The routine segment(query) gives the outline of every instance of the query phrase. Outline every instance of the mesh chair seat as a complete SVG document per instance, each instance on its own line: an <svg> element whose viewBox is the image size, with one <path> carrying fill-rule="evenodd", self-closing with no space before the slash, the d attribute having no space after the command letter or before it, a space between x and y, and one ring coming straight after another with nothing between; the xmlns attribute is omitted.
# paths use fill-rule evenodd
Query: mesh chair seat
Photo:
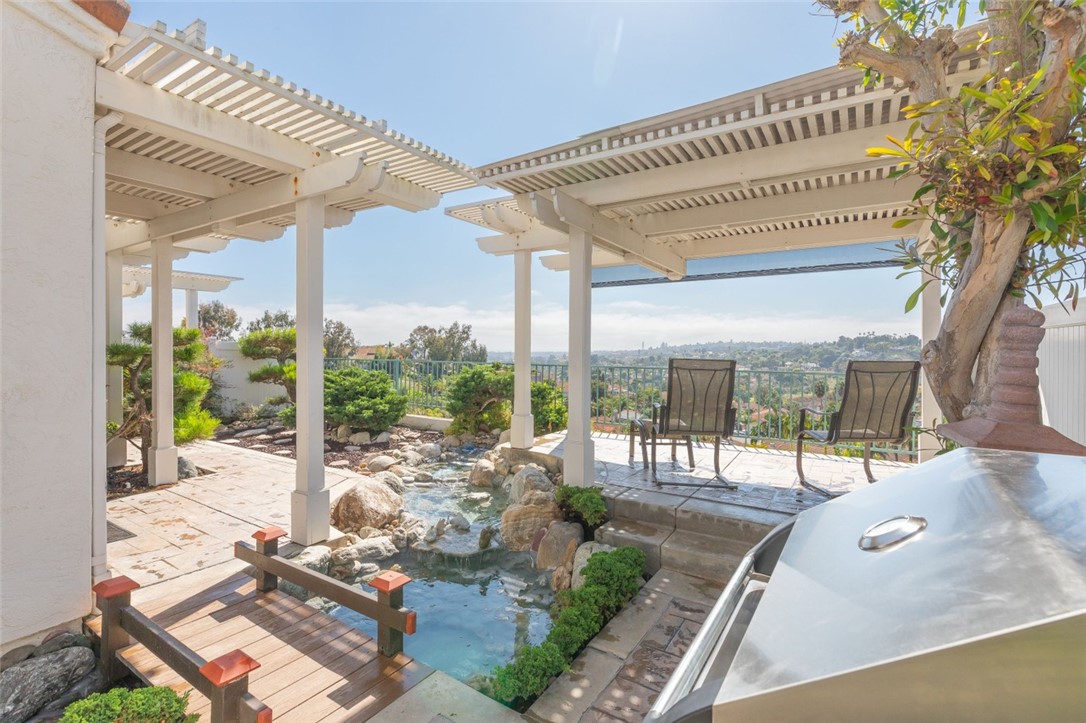
<svg viewBox="0 0 1086 723"><path fill-rule="evenodd" d="M647 467L646 436L652 440L652 476L657 485L661 485L656 470L656 447L659 440L672 441L672 460L676 461L676 442L685 439L691 468L695 466L692 441L694 436L712 436L714 440L714 467L717 479L730 489L737 488L721 476L719 462L720 440L730 438L734 430L737 410L733 406L736 364L735 360L669 359L667 403L654 406L652 419L635 422L632 427L640 431L642 455ZM670 482L666 484L680 486L704 486L704 483ZM634 444L633 429L630 440L630 459L633 460Z"/></svg>
<svg viewBox="0 0 1086 723"><path fill-rule="evenodd" d="M799 427L796 439L796 464L800 482L805 487L829 496L838 496L808 481L804 475L802 465L802 447L804 438L811 438L821 443L860 442L864 444L864 467L869 483L875 482L870 466L871 445L875 442L899 444L906 438L919 383L920 363L904 361L850 361L846 369L844 389L839 410L829 414L829 424L826 430L807 429L807 416L811 414L825 416L823 412L805 408L800 410Z"/></svg>

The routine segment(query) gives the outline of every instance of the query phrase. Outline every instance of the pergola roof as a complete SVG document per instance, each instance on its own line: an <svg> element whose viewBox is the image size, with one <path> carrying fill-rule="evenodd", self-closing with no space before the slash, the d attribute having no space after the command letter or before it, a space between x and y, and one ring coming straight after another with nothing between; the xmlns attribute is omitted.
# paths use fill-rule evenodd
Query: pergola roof
<svg viewBox="0 0 1086 723"><path fill-rule="evenodd" d="M443 153L305 89L214 48L205 49L205 24L198 20L184 30L168 32L161 22L148 27L128 23L121 39L98 69L96 91L98 106L124 115L106 134L107 215L114 221L108 227L107 247L139 254L151 239L169 236L196 251L215 250L233 237L268 241L294 222L294 203L303 195L326 195L328 227L348 224L354 212L388 204L415 211L436 206L442 193L477 185L471 168Z"/></svg>
<svg viewBox="0 0 1086 723"><path fill-rule="evenodd" d="M909 128L902 109L911 102L908 92L895 87L892 77L864 86L862 71L828 68L702 104L582 136L575 140L476 168L480 181L515 195L449 208L447 214L501 233L479 239L480 248L493 254L511 253L519 249L564 251L569 224L593 233L595 266L641 265L675 280L687 275L687 260L889 240L903 237L892 223L904 214L919 184L912 178L896 181L888 177L897 166L893 158L869 158L865 148L887 144L885 136L903 137ZM952 69L952 80L961 83L984 73L978 56L963 56ZM544 256L544 266L568 269L567 257Z"/></svg>
<svg viewBox="0 0 1086 723"><path fill-rule="evenodd" d="M221 292L228 288L232 282L243 280L239 277L173 270L172 275L172 288L176 290L189 290L209 292ZM152 284L152 276L151 269L147 267L126 265L122 269L122 294L126 297L137 297L144 293Z"/></svg>

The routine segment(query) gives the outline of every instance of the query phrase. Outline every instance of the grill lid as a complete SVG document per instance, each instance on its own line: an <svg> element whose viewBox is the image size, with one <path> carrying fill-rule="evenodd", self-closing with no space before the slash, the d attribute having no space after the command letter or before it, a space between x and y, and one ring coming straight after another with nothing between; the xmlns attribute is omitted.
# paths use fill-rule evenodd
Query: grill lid
<svg viewBox="0 0 1086 723"><path fill-rule="evenodd" d="M1086 614L1086 458L974 449L963 449L800 514L757 611L721 689L718 701L740 698L779 687L854 670L909 655L1066 616Z"/></svg>

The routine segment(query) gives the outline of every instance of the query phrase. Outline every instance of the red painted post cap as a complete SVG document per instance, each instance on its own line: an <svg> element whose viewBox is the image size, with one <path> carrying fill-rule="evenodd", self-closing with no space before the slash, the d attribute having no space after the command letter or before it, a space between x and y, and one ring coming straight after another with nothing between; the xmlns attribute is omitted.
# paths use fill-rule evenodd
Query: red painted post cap
<svg viewBox="0 0 1086 723"><path fill-rule="evenodd" d="M417 627L417 619L416 612L412 610L407 613L406 617L404 633L408 635L412 635L415 634Z"/></svg>
<svg viewBox="0 0 1086 723"><path fill-rule="evenodd" d="M259 542L265 542L287 536L287 532L280 528L275 526L270 526L257 531L251 536Z"/></svg>
<svg viewBox="0 0 1086 723"><path fill-rule="evenodd" d="M199 670L215 687L222 687L245 676L252 671L260 667L260 663L239 649L225 654L201 666Z"/></svg>
<svg viewBox="0 0 1086 723"><path fill-rule="evenodd" d="M413 580L409 576L396 572L389 571L379 575L371 580L370 585L379 591L387 593L398 589L404 586Z"/></svg>
<svg viewBox="0 0 1086 723"><path fill-rule="evenodd" d="M92 591L101 599L110 599L124 594L140 588L140 584L131 579L126 576L121 575L98 583L92 587Z"/></svg>
<svg viewBox="0 0 1086 723"><path fill-rule="evenodd" d="M273 719L273 710L269 707L265 706L257 713L256 720L257 723L272 723Z"/></svg>

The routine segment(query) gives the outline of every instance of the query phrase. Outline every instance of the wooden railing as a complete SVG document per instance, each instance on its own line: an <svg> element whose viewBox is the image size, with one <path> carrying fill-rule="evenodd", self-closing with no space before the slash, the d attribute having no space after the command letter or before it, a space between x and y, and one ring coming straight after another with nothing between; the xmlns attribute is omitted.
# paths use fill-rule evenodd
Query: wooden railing
<svg viewBox="0 0 1086 723"><path fill-rule="evenodd" d="M403 587L411 581L411 577L395 572L384 572L369 583L379 592L375 596L291 561L278 555L278 539L288 534L278 527L268 527L253 534L256 545L241 541L235 543L235 557L254 566L257 589L265 592L276 589L280 577L305 589L314 594L328 599L376 621L378 625L377 647L383 655L393 656L403 651L403 636L415 634L416 628L416 612L403 607Z"/></svg>
<svg viewBox="0 0 1086 723"><path fill-rule="evenodd" d="M102 614L101 629L100 663L103 674L112 682L124 677L127 669L117 654L136 640L211 701L211 723L272 723L272 710L248 692L248 675L261 664L240 650L235 650L210 661L205 660L131 605L131 593L141 586L126 576L119 576L99 583L93 587L97 606Z"/></svg>

